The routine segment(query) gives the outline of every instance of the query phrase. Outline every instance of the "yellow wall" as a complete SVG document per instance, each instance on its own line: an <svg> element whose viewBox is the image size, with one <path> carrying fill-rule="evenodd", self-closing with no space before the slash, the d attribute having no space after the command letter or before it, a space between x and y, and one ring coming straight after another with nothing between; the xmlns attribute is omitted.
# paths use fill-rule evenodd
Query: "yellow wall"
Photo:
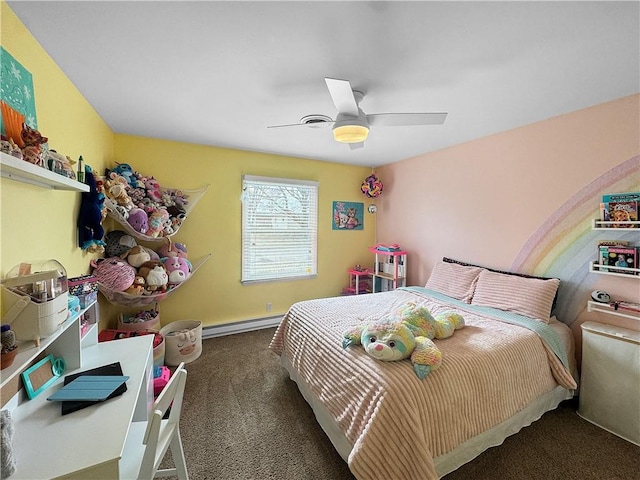
<svg viewBox="0 0 640 480"><path fill-rule="evenodd" d="M115 161L129 163L144 175L153 175L164 185L188 189L210 184L210 188L174 239L187 245L192 261L210 252L212 257L189 282L160 304L162 324L178 319L191 318L202 320L206 324L217 324L284 313L290 304L303 299L337 295L348 282L347 269L356 263L370 264L373 259L366 248L374 243L375 217L365 212L365 229L361 231L332 231L331 226L331 207L334 200L368 203L359 190L362 180L370 173L370 169L309 160L216 148L121 135L115 135L4 2L1 2L1 45L33 75L38 129L49 141L50 147L74 159L80 155L98 172L115 165ZM320 182L318 276L312 280L257 284L244 287L240 285L240 186L242 174L309 179ZM76 220L81 197L78 193L49 190L2 178L0 182L0 275L4 276L15 264L30 260L56 259L65 266L70 277L89 273L89 261L96 255L87 255L77 247ZM102 327L108 322L115 327L115 315L119 310L101 299ZM266 303L272 303L272 312L266 312ZM106 221L105 228L112 229L111 221Z"/></svg>
<svg viewBox="0 0 640 480"><path fill-rule="evenodd" d="M1 45L33 75L38 130L49 139L49 147L75 159L80 155L95 169L102 170L106 164L113 161L113 134L105 123L18 19L6 4L0 2ZM0 273L3 277L16 264L29 260L56 259L65 266L70 277L88 273L91 256L83 253L77 246L76 220L81 197L78 193L46 189L6 179L0 179L1 232L0 239Z"/></svg>
<svg viewBox="0 0 640 480"><path fill-rule="evenodd" d="M363 231L332 231L332 204L334 200L368 203L360 191L360 185L371 169L304 159L211 147L116 134L115 149L117 161L127 163L144 175L154 175L162 186L195 189L209 183L209 188L173 239L185 243L192 262L211 252L212 257L188 282L159 305L163 324L179 319L198 319L207 324L218 324L284 313L292 303L305 299L338 295L348 282L347 269L357 263L372 264L372 257L366 248L373 244L375 236L375 216L365 212ZM319 182L319 213L318 274L316 279L241 285L241 179L243 174L311 180ZM266 312L266 303L272 303L272 312Z"/></svg>

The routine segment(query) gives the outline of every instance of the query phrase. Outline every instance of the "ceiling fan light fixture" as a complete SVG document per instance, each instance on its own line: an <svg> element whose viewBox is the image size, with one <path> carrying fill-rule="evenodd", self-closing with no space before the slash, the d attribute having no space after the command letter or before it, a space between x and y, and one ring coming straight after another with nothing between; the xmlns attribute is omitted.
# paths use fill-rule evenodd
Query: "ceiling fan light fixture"
<svg viewBox="0 0 640 480"><path fill-rule="evenodd" d="M355 124L345 124L333 128L334 139L339 142L344 143L359 143L364 141L368 137L369 129L367 126Z"/></svg>

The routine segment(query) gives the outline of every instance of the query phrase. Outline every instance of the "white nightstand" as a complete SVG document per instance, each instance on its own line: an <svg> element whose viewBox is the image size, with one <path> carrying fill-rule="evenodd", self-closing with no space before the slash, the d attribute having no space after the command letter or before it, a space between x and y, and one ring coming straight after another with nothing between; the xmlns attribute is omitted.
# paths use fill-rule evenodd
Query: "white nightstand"
<svg viewBox="0 0 640 480"><path fill-rule="evenodd" d="M589 321L582 324L582 368L578 415L608 431L635 444L640 446L640 332Z"/></svg>

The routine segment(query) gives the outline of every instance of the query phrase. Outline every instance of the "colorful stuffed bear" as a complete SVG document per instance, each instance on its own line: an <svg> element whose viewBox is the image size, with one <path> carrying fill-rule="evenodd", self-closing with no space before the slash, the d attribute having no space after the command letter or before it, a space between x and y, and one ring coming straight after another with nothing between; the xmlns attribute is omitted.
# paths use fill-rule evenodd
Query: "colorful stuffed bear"
<svg viewBox="0 0 640 480"><path fill-rule="evenodd" d="M169 214L166 209L160 209L153 211L148 217L148 227L146 233L147 236L155 238L161 236L163 232L165 222L169 219Z"/></svg>
<svg viewBox="0 0 640 480"><path fill-rule="evenodd" d="M452 312L446 312L434 318L430 313L428 309L411 302L397 310L401 320L405 321L415 332L419 331L418 335L424 335L430 339L444 339L453 335L454 331L464 327L464 318L459 314Z"/></svg>
<svg viewBox="0 0 640 480"><path fill-rule="evenodd" d="M383 361L394 361L411 358L415 374L421 379L439 367L442 361L442 354L431 338L446 338L452 335L455 329L464 328L464 318L458 314L449 312L434 318L426 308L420 307L413 303L409 303L394 314L390 314L376 321L355 326L344 333L342 345L346 348L351 345L363 345L366 353L374 358Z"/></svg>

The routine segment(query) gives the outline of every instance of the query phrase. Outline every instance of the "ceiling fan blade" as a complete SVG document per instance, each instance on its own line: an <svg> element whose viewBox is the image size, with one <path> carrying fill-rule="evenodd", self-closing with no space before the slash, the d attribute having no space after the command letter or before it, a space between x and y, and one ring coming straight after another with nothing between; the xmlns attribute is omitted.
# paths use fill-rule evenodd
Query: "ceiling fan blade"
<svg viewBox="0 0 640 480"><path fill-rule="evenodd" d="M295 127L299 127L318 128L322 126L333 124L335 122L320 122L316 123L300 123L292 124L276 125L272 125L266 127L268 128L274 128Z"/></svg>
<svg viewBox="0 0 640 480"><path fill-rule="evenodd" d="M334 104L339 113L341 113L357 117L359 115L358 106L349 81L325 77L326 83Z"/></svg>
<svg viewBox="0 0 640 480"><path fill-rule="evenodd" d="M359 142L357 143L350 143L348 144L351 150L359 149L364 147L364 142Z"/></svg>
<svg viewBox="0 0 640 480"><path fill-rule="evenodd" d="M369 124L375 126L401 126L424 125L440 125L444 123L448 114L443 112L444 113L394 113L372 114L366 115L366 118Z"/></svg>
<svg viewBox="0 0 640 480"><path fill-rule="evenodd" d="M266 127L268 128L277 128L292 127L307 126L307 125L302 123L298 123L296 124L290 124L276 125L272 125Z"/></svg>

